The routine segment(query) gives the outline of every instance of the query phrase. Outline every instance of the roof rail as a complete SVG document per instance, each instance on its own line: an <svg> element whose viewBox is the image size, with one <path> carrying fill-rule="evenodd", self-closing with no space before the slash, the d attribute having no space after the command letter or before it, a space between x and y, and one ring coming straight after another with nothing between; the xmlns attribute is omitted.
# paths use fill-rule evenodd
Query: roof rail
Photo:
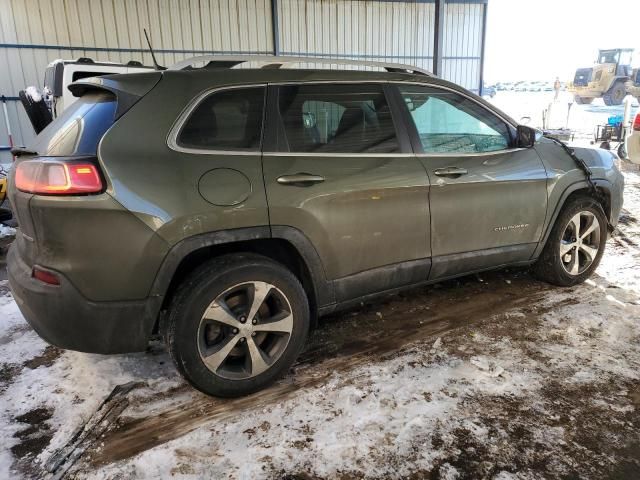
<svg viewBox="0 0 640 480"><path fill-rule="evenodd" d="M180 70L193 68L193 65L199 63L207 63L203 68L231 68L244 63L253 62L261 64L260 68L266 69L273 68L277 69L287 64L304 63L311 63L373 67L377 67L385 70L389 72L394 72L418 74L429 76L434 76L431 72L411 65L373 61L368 61L319 57L268 56L256 55L203 55L188 58L169 67L169 70Z"/></svg>

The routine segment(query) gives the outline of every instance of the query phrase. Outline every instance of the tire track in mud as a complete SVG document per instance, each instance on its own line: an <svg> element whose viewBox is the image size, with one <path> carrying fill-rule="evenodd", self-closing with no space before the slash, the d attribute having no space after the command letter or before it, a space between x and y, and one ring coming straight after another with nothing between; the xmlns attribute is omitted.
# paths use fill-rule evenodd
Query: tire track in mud
<svg viewBox="0 0 640 480"><path fill-rule="evenodd" d="M294 373L267 389L247 397L235 399L217 399L202 395L183 404L169 408L156 415L139 418L127 418L125 412L117 427L105 433L100 440L100 449L88 452L83 462L87 467L92 468L126 459L212 423L224 421L251 410L258 410L290 398L302 389L309 389L326 382L335 373L346 372L382 359L416 343L424 343L464 326L476 324L518 307L527 307L542 299L553 287L536 281L521 273L498 272L484 275L485 280L468 277L462 281L447 282L442 288L432 287L419 289L397 296L393 300L354 312L328 318L312 336L310 344L294 367ZM537 311L539 315L555 307L551 305Z"/></svg>

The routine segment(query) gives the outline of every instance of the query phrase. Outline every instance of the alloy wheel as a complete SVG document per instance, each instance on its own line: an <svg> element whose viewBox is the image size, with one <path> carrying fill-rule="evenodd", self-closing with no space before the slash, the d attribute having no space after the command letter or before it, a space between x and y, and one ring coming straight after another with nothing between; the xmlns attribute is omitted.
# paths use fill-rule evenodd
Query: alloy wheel
<svg viewBox="0 0 640 480"><path fill-rule="evenodd" d="M269 369L281 356L286 349L293 329L293 316L290 303L282 291L273 285L265 282L254 281L236 285L226 290L210 303L202 316L198 330L198 346L201 359L208 369L218 376L229 379L242 380L257 376Z"/></svg>
<svg viewBox="0 0 640 480"><path fill-rule="evenodd" d="M560 243L560 252L561 262L565 271L571 275L581 275L594 262L598 253L600 246L600 225L595 215L588 211L581 211L573 216L569 221L566 227Z"/></svg>

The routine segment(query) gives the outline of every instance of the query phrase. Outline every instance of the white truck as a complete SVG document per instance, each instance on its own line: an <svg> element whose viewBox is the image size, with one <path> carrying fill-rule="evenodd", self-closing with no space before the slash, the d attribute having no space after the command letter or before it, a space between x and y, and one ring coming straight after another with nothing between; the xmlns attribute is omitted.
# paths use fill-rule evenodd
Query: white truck
<svg viewBox="0 0 640 480"><path fill-rule="evenodd" d="M136 61L130 61L126 64L110 62L97 62L90 58L83 57L76 60L68 60L56 59L46 67L43 89L39 90L35 87L28 87L18 94L36 133L38 133L73 103L76 99L68 89L68 85L74 81L90 77L94 77L112 74L146 72L152 71L154 67L145 66Z"/></svg>

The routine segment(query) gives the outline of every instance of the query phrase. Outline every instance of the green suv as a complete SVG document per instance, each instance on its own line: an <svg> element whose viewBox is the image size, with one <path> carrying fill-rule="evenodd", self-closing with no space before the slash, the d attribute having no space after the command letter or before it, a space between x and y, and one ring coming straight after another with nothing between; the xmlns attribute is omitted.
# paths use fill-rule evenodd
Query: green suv
<svg viewBox="0 0 640 480"><path fill-rule="evenodd" d="M592 274L602 256L608 232L617 222L622 202L623 178L607 150L568 148L513 120L477 95L412 67L390 64L367 64L368 70L279 69L297 59L201 57L164 71L84 79L68 87L79 99L35 138L32 145L13 152L18 156L10 177L9 196L21 227L7 257L11 291L26 319L45 340L62 348L97 353L118 353L144 350L151 335L162 334L179 371L199 390L216 396L237 396L260 390L287 371L296 359L316 318L401 289L504 266L531 265L539 277L559 286L578 284Z"/></svg>

